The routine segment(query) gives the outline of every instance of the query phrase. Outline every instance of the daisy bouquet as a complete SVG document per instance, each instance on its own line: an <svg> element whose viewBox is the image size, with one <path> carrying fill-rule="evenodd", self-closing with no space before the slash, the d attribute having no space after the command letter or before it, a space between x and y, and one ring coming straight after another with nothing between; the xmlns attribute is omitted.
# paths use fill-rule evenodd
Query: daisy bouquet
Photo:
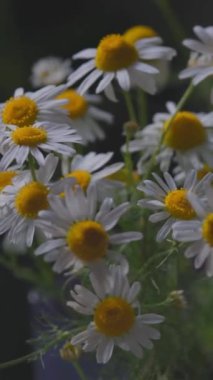
<svg viewBox="0 0 213 380"><path fill-rule="evenodd" d="M55 348L62 359L72 362L80 379L124 379L164 380L184 378L207 378L204 372L195 371L190 364L190 355L202 357L206 348L206 362L213 348L212 342L205 343L203 336L197 332L202 326L210 298L202 301L204 293L211 296L210 285L213 269L213 115L210 107L205 113L202 109L189 110L187 102L197 85L213 73L213 27L195 26L194 31L198 39L184 40L184 45L191 50L188 66L178 74L180 79L190 78L190 82L177 104L169 99L162 110L146 120L146 103L149 96L161 91L168 84L171 68L171 61L176 55L175 49L165 46L157 31L142 25L131 28L122 34L109 34L102 39L96 48L88 48L74 55L73 60L85 60L75 71L71 67L71 61L50 57L39 60L32 68L31 83L35 90L27 91L19 87L11 97L0 105L1 128L0 135L0 213L0 231L3 249L0 262L19 277L28 281L33 289L57 302L57 317L43 313L40 317L45 327L38 326L36 338L29 340L32 351L24 357L1 364L0 368L42 358L50 350ZM125 106L119 152L96 152L90 146L113 135L112 127L115 115L105 110L102 101L104 96L111 102L125 101ZM88 356L94 364L94 373L88 372L84 360ZM121 159L114 159L114 153Z"/></svg>

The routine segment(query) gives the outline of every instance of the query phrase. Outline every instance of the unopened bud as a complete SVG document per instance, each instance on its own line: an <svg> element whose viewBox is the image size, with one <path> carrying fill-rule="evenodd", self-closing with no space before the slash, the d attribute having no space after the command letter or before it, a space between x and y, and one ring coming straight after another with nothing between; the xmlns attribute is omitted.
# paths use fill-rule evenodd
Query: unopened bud
<svg viewBox="0 0 213 380"><path fill-rule="evenodd" d="M71 362L74 360L78 360L81 354L81 348L79 345L75 346L70 343L71 342L66 342L63 347L59 350L60 355L63 360Z"/></svg>
<svg viewBox="0 0 213 380"><path fill-rule="evenodd" d="M125 122L123 126L124 132L124 133L128 133L132 136L138 131L139 127L139 125L134 121L130 121L132 120Z"/></svg>
<svg viewBox="0 0 213 380"><path fill-rule="evenodd" d="M187 302L185 297L184 294L183 290L175 290L171 292L170 293L168 297L168 298L172 304L173 303L177 308L181 309L185 308L187 306Z"/></svg>

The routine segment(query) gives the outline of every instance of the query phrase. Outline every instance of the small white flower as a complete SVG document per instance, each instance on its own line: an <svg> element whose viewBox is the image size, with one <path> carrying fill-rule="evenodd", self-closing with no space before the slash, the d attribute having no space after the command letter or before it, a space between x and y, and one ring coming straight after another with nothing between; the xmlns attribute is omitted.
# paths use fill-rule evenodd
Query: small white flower
<svg viewBox="0 0 213 380"><path fill-rule="evenodd" d="M44 211L40 213L40 222L44 230L52 235L52 238L44 242L41 246L36 249L35 254L45 254L45 261L54 262L53 270L57 272L61 272L71 267L75 271L87 265L94 270L98 265L108 255L115 260L116 255L109 245L126 244L135 240L140 240L143 235L139 232L108 233L114 228L123 214L127 211L130 206L128 202L123 203L116 207L113 207L113 200L110 198L106 198L98 209L96 188L93 184L88 187L86 195L79 185L72 186L65 186L64 198L51 195L49 198L50 210Z"/></svg>
<svg viewBox="0 0 213 380"><path fill-rule="evenodd" d="M105 166L111 159L113 155L113 152L106 153L102 153L96 154L95 152L91 152L84 156L78 155L74 156L71 162L68 158L63 159L62 164L62 172L65 177L74 177L79 185L85 190L87 189L88 185L92 183L96 183L97 187L98 193L102 199L108 194L108 196L114 190L123 188L123 185L121 181L107 179L107 177L121 170L124 166L123 162L116 163L106 166Z"/></svg>
<svg viewBox="0 0 213 380"><path fill-rule="evenodd" d="M207 199L202 199L189 191L187 197L195 211L197 215L197 219L192 221L182 221L176 222L173 226L173 238L178 241L185 242L193 242L188 247L184 253L187 258L194 258L194 267L198 269L205 265L205 270L208 277L213 277L213 190L209 185L206 189L206 193Z"/></svg>
<svg viewBox="0 0 213 380"><path fill-rule="evenodd" d="M205 28L200 26L196 26L192 29L199 39L200 40L190 39L183 40L183 44L192 51L189 61L188 65L189 67L183 70L179 75L179 79L191 78L194 85L198 84L209 76L213 75L213 26L205 27Z"/></svg>
<svg viewBox="0 0 213 380"><path fill-rule="evenodd" d="M46 122L41 122L25 127L17 127L13 125L9 125L6 129L0 132L0 137L2 137L2 141L0 145L3 153L2 164L7 168L15 159L18 164L22 165L28 160L30 153L40 165L44 164L45 157L43 152L55 152L67 156L71 156L76 152L72 144L81 142L81 138L76 134L75 130L71 129L69 125L61 124L57 124Z"/></svg>
<svg viewBox="0 0 213 380"><path fill-rule="evenodd" d="M156 30L149 26L143 25L137 25L127 29L123 35L124 38L130 43L134 44L138 41L144 39L156 37L160 37L159 36ZM166 84L168 80L169 74L169 62L166 60L159 59L154 59L148 62L159 70L159 73L155 76L157 88L162 89ZM137 81L135 85L137 88Z"/></svg>
<svg viewBox="0 0 213 380"><path fill-rule="evenodd" d="M56 99L66 99L67 103L61 107L66 110L70 119L71 126L79 133L83 140L85 144L87 143L96 141L97 139L101 140L105 138L105 134L103 130L100 125L100 123L111 124L113 120L113 115L97 107L101 102L101 97L97 95L93 95L89 94L80 95L77 90L71 89L62 92Z"/></svg>
<svg viewBox="0 0 213 380"><path fill-rule="evenodd" d="M89 59L89 61L83 64L68 77L68 85L71 86L86 75L78 90L81 94L85 93L97 80L101 80L96 88L96 94L104 91L106 96L112 101L116 100L113 88L111 82L115 79L124 91L129 91L131 84L136 84L145 91L152 94L156 91L155 76L160 71L150 64L150 60L156 59L169 60L176 54L175 50L167 47L161 46L162 41L160 37L146 38L138 41L134 44L130 43L122 36L118 34L112 34L104 37L100 42L97 49L86 49L74 55L73 59Z"/></svg>
<svg viewBox="0 0 213 380"><path fill-rule="evenodd" d="M157 113L153 118L153 123L149 125L143 130L137 133L135 139L130 142L129 147L130 152L142 151L142 156L138 163L138 169L141 173L144 169L144 164L146 164L159 145L162 137L162 134L165 133L165 137L161 144L159 153L157 157L160 167L162 171L168 171L172 160L174 160L181 168L185 172L193 168L199 170L201 166L205 163L210 166L213 166L213 112L205 114L203 113L195 113L187 111L181 111L177 113L167 131L166 128L176 111L176 105L172 102L167 102L166 105L168 112L166 113Z"/></svg>
<svg viewBox="0 0 213 380"><path fill-rule="evenodd" d="M80 285L76 285L71 293L74 300L66 303L76 311L85 315L93 315L93 320L88 326L86 330L73 337L71 341L72 345L83 344L84 351L96 351L97 362L105 364L109 361L113 353L114 346L117 346L126 351L129 351L139 358L143 357L143 349L151 349L153 346L152 340L160 339L160 332L150 325L161 323L164 321L164 317L157 314L139 314L139 304L137 300L137 296L140 290L140 286L139 282L135 282L130 286L127 278L122 272L119 267L112 267L110 272L97 278L94 273L90 274L90 278L94 291L93 292Z"/></svg>
<svg viewBox="0 0 213 380"><path fill-rule="evenodd" d="M192 170L186 177L183 187L178 189L174 180L170 174L165 171L163 181L157 174L153 173L153 177L155 178L156 182L149 180L143 181L141 185L138 186L138 190L143 191L147 198L138 201L138 205L156 211L148 219L153 223L157 223L165 220L165 222L158 232L156 238L159 242L165 239L171 231L173 224L178 220L192 220L196 218L196 212L192 207L187 198L188 191L198 194L202 194L204 185L209 182L212 177L212 175L207 174L201 181L197 181L196 172Z"/></svg>
<svg viewBox="0 0 213 380"><path fill-rule="evenodd" d="M60 99L54 99L67 87L64 85L57 86L51 85L43 87L43 88L33 92L24 92L23 88L16 89L13 96L3 103L0 104L0 118L1 124L6 125L14 125L20 127L31 125L37 122L47 121L55 123L65 123L69 122L69 118L68 118L65 110L61 109L61 105L65 104L67 101Z"/></svg>
<svg viewBox="0 0 213 380"><path fill-rule="evenodd" d="M68 76L72 72L71 65L71 60L67 59L63 60L62 58L49 56L49 57L42 58L35 62L32 68L31 82L34 88L36 88L48 85L58 85L62 83Z"/></svg>
<svg viewBox="0 0 213 380"><path fill-rule="evenodd" d="M15 244L20 244L26 242L26 246L31 246L34 238L35 230L40 227L39 222L38 214L40 210L48 209L49 205L48 200L48 196L49 192L55 192L58 194L63 190L63 184L61 181L51 184L50 181L56 169L58 163L58 159L52 155L50 153L46 158L43 166L41 166L36 172L36 176L37 180L33 180L27 171L25 177L24 175L21 181L14 178L13 183L5 188L3 196L8 206L6 215L0 220L0 235L8 231L8 240Z"/></svg>

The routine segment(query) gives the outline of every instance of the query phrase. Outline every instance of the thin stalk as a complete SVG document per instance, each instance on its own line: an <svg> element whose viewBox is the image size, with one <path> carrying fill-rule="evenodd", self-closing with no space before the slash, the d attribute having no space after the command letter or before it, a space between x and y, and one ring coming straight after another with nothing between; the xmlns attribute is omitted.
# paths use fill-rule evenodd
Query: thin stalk
<svg viewBox="0 0 213 380"><path fill-rule="evenodd" d="M133 176L133 164L131 155L129 150L129 146L131 138L131 132L127 130L125 131L126 141L126 149L124 153L124 157L125 165L127 170L128 176L128 182L129 186L133 188L134 183ZM131 97L129 92L123 91L123 95L125 100L127 110L129 115L129 119L136 122L137 120L134 108Z"/></svg>
<svg viewBox="0 0 213 380"><path fill-rule="evenodd" d="M138 112L138 117L140 128L142 129L147 125L148 119L148 109L147 96L145 92L140 88L137 89L137 94Z"/></svg>
<svg viewBox="0 0 213 380"><path fill-rule="evenodd" d="M36 175L36 171L34 158L30 153L29 158L29 167L31 172L32 178L34 181L37 181Z"/></svg>
<svg viewBox="0 0 213 380"><path fill-rule="evenodd" d="M194 86L191 81L189 85L190 86L188 86L177 105L175 113L172 116L169 121L166 129L162 134L161 138L158 145L153 153L152 157L151 157L149 165L144 177L143 176L143 180L149 178L150 174L151 174L152 170L156 163L156 158L160 151L161 146L165 138L165 137L169 130L171 126L173 121L177 114L183 107L188 99L192 93L194 89Z"/></svg>
<svg viewBox="0 0 213 380"><path fill-rule="evenodd" d="M79 379L82 380L87 380L87 378L85 374L78 361L74 361L73 359L72 364L75 369L77 374L79 375Z"/></svg>
<svg viewBox="0 0 213 380"><path fill-rule="evenodd" d="M154 1L159 8L170 30L174 40L177 45L179 46L181 41L185 38L185 33L184 29L182 25L178 19L171 5L170 0L154 0ZM185 55L185 50L184 53Z"/></svg>
<svg viewBox="0 0 213 380"><path fill-rule="evenodd" d="M137 122L137 119L133 104L131 97L129 92L123 91L123 95L125 100L126 106L130 120L133 121Z"/></svg>

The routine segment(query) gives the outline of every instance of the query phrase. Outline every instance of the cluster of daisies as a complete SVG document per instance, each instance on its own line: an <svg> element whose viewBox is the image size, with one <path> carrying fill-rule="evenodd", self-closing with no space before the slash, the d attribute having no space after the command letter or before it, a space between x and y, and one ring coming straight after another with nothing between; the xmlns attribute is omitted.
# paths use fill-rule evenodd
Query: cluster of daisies
<svg viewBox="0 0 213 380"><path fill-rule="evenodd" d="M139 298L140 282L128 283L129 264L122 252L115 247L143 239L140 229L136 231L122 230L120 220L131 208L132 204L128 199L129 191L125 182L129 168L122 162L112 163L113 152L97 153L89 150L89 143L105 138L109 131L102 126L113 123L113 115L100 108L102 91L110 101L117 101L121 93L130 93L138 88L152 95L164 86L169 74L169 62L176 54L176 50L165 46L155 30L145 26L136 26L121 34L110 34L103 38L96 48L88 48L74 55L73 59L87 60L78 69L71 70L71 61L52 57L39 60L32 68L31 82L35 90L27 92L19 87L10 98L0 105L1 128L0 135L0 203L1 209L0 234L5 234L7 240L16 245L25 245L33 250L35 255L43 255L45 261L51 263L53 271L70 275L75 273L81 278L81 271L86 268L93 291L79 284L71 291L72 300L67 304L77 312L92 317L88 327L72 338L71 343L82 346L85 351L96 351L97 363L106 363L111 357L115 345L142 358L144 348L153 348L152 340L159 339L161 333L151 325L163 322L164 317L158 314L141 314ZM194 257L195 269L205 266L208 277L213 275L213 191L212 187L213 149L213 112L199 113L183 110L173 102L167 102L167 112L155 114L152 123L136 133L132 139L122 147L123 155L138 153L140 157L137 163L137 176L143 180L137 187L139 198L137 205L138 209L151 209L149 220L153 223L162 223L155 239L159 242L171 237L176 241L186 243L185 257ZM187 68L180 73L180 78L192 78L192 87L213 73L213 27L195 27L194 30L200 40L187 40L183 43L192 51ZM143 179L154 156L163 175L153 173L153 179ZM119 201L124 196L124 202Z"/></svg>

